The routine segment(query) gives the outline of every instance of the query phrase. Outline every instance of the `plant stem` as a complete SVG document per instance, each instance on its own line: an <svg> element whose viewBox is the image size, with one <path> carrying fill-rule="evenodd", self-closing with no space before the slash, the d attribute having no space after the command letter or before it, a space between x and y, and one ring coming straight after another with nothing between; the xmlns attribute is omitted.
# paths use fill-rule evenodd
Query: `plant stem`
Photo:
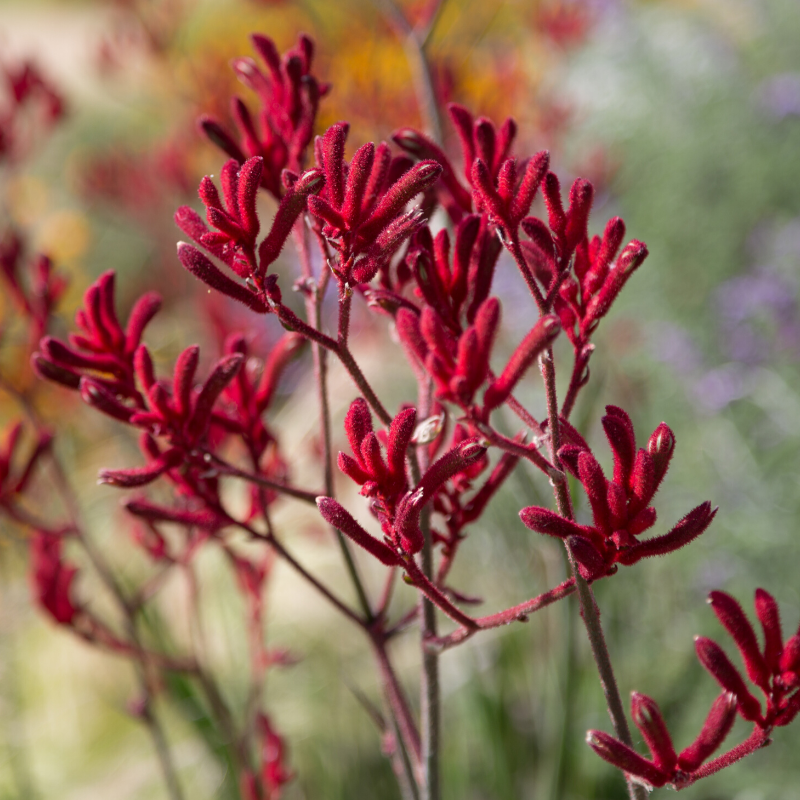
<svg viewBox="0 0 800 800"><path fill-rule="evenodd" d="M618 739L632 748L632 740L600 621L600 614L591 588L581 575L569 544L565 544L581 607L581 616L584 622L611 720ZM557 455L560 444L560 427L553 352L551 347L539 358L546 392L550 438L551 460L560 471L560 462ZM570 521L574 518L566 475L562 472L552 480L558 513ZM646 800L647 793L643 786L628 780L628 790L631 800Z"/></svg>
<svg viewBox="0 0 800 800"><path fill-rule="evenodd" d="M421 764L421 745L419 732L414 722L405 694L389 659L386 649L386 643L381 635L375 635L372 639L376 657L384 684L384 688L392 715L397 724L398 730L412 763L416 775L415 782L419 780L419 776Z"/></svg>
<svg viewBox="0 0 800 800"><path fill-rule="evenodd" d="M442 123L431 70L425 53L425 49L439 8L435 12L430 28L421 35L411 25L403 12L393 0L378 0L386 18L394 29L404 48L411 72L419 109L427 134L439 145L442 141Z"/></svg>
<svg viewBox="0 0 800 800"><path fill-rule="evenodd" d="M422 596L420 604L422 665L421 678L421 718L423 778L421 800L441 800L440 754L441 742L441 700L439 680L439 654L426 646L426 642L437 637L436 607L428 596ZM433 547L430 525L430 507L424 507L420 516L420 527L424 536L421 576L430 587L434 576ZM419 447L410 462L413 483L418 486L423 472L427 467L427 448ZM429 414L429 389L421 383L418 401L420 416L424 418ZM415 562L412 571L418 569Z"/></svg>
<svg viewBox="0 0 800 800"><path fill-rule="evenodd" d="M282 558L320 593L340 611L358 625L363 628L366 623L357 613L337 597L333 593L294 558L279 541L271 531L266 534L261 533L242 521L233 521L236 525L246 531L254 538L268 542Z"/></svg>
<svg viewBox="0 0 800 800"><path fill-rule="evenodd" d="M428 646L432 649L440 651L461 643L479 631L486 630L510 624L516 621L527 622L528 615L548 606L574 593L576 589L574 578L570 577L553 589L516 606L504 610L495 614L473 619L471 626L463 626L447 636L428 640Z"/></svg>
<svg viewBox="0 0 800 800"><path fill-rule="evenodd" d="M323 446L323 460L325 495L334 498L333 458L330 405L329 401L327 351L317 341L312 346L315 379L320 410L320 423ZM363 612L368 620L373 618L371 606L348 542L340 530L333 529L348 573ZM323 268L319 281L313 291L306 294L306 315L316 329L320 330L322 326L322 305L330 271ZM308 245L306 225L301 222L302 226L298 234L299 246L304 277L313 282L313 273ZM326 254L323 250L323 259Z"/></svg>
<svg viewBox="0 0 800 800"><path fill-rule="evenodd" d="M214 464L214 468L221 474L240 478L256 485L273 490L312 505L316 505L316 498L320 493L301 489L275 481L233 466L209 451L205 451L204 456ZM325 492L327 493L327 486Z"/></svg>
<svg viewBox="0 0 800 800"><path fill-rule="evenodd" d="M518 233L514 231L510 240L503 240L503 242L513 257L539 310L540 315L546 314L549 310L544 297L523 254L519 240Z"/></svg>
<svg viewBox="0 0 800 800"><path fill-rule="evenodd" d="M538 446L534 443L527 445L502 435L487 424L473 419L475 425L489 440L494 445L507 452L529 461L550 477L557 471L552 464L539 453Z"/></svg>
<svg viewBox="0 0 800 800"><path fill-rule="evenodd" d="M692 782L707 777L736 762L759 749L770 744L770 729L762 729L756 726L750 736L744 741L726 753L719 756L696 770L691 776Z"/></svg>

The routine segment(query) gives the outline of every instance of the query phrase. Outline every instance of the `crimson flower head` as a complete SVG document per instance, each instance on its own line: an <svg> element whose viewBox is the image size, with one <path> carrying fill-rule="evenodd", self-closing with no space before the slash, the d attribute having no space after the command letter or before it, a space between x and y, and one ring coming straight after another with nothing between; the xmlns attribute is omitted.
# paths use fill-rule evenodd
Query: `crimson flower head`
<svg viewBox="0 0 800 800"><path fill-rule="evenodd" d="M651 757L647 758L603 731L591 730L587 732L587 743L602 758L623 771L631 778L652 788L656 788L671 784L676 788L684 788L703 775L695 774L701 766L720 746L732 728L736 714L736 698L726 691L714 701L702 729L693 743L678 754L675 749L662 714L655 700L643 694L633 692L631 698L632 717L650 751Z"/></svg>
<svg viewBox="0 0 800 800"><path fill-rule="evenodd" d="M120 419L143 429L142 448L148 456L150 462L144 467L125 470L100 470L100 482L127 488L145 485L186 460L196 458L196 449L203 445L213 420L225 425L226 419L215 410L215 405L226 386L232 381L242 366L245 357L240 353L232 353L219 360L199 388L195 388L195 379L199 361L199 348L195 345L185 349L177 358L172 383L155 379L149 354L143 345L137 353L137 374L145 389L145 398L141 408L131 408L118 403L116 407L110 405L113 398L105 397L92 385L82 386L82 391L88 393L92 402L108 413L116 408ZM155 439L165 437L168 445L163 451Z"/></svg>
<svg viewBox="0 0 800 800"><path fill-rule="evenodd" d="M745 719L754 722L763 729L788 725L800 712L800 629L784 643L777 603L769 593L759 587L755 594L755 610L761 626L764 642L763 647L759 646L755 631L738 602L728 594L718 591L711 592L709 602L717 617L734 640L743 660L747 677L765 696L767 705L764 709L748 688L743 678L717 643L704 637L697 637L695 641L697 655L702 664L722 687L736 697L739 714Z"/></svg>
<svg viewBox="0 0 800 800"><path fill-rule="evenodd" d="M454 169L445 153L429 138L412 128L404 128L394 133L392 138L401 147L416 157L434 160L442 166L440 199L456 224L471 211L484 212L507 239L515 235L521 221L528 213L536 193L548 171L549 153L542 151L521 162L509 155L517 130L516 122L509 117L499 129L487 118L475 119L467 109L457 104L449 104L448 109L451 120L457 132L461 146L465 177L472 193L457 180Z"/></svg>
<svg viewBox="0 0 800 800"><path fill-rule="evenodd" d="M24 491L40 458L48 449L52 440L51 434L44 432L39 433L35 444L32 450L27 456L20 459L21 439L23 428L23 423L18 421L9 426L5 434L3 444L0 448L0 506L9 507L13 502L15 497Z"/></svg>
<svg viewBox="0 0 800 800"><path fill-rule="evenodd" d="M0 242L0 268L7 287L22 313L31 319L36 326L37 340L44 332L50 315L66 289L67 283L65 278L54 271L52 260L44 254L37 254L27 265L23 265L23 240L15 231L9 231Z"/></svg>
<svg viewBox="0 0 800 800"><path fill-rule="evenodd" d="M243 366L222 392L222 399L228 402L225 425L229 429L236 428L243 438L253 458L257 460L276 439L273 432L264 421L264 416L275 396L280 379L284 371L304 345L305 340L296 333L285 333L270 350L263 363L253 355L245 338L237 333L229 336L224 345L224 350L227 355L240 354L244 358Z"/></svg>
<svg viewBox="0 0 800 800"><path fill-rule="evenodd" d="M281 56L272 40L261 34L254 34L250 39L263 67L247 56L236 59L231 63L239 80L259 97L261 108L256 119L242 98L232 98L231 110L238 134L234 137L226 131L220 122L209 116L202 117L198 124L210 141L241 165L249 158L258 157L263 160L263 170L260 174L260 184L278 200L282 197L286 188L281 176L285 168L298 174L303 169L306 151L311 141L320 98L328 92L330 87L318 81L310 72L315 47L308 36L301 34L295 47Z"/></svg>
<svg viewBox="0 0 800 800"><path fill-rule="evenodd" d="M71 592L77 568L64 560L62 553L62 537L43 531L37 531L30 538L31 575L34 595L41 607L51 615L58 624L70 625L80 609L71 599Z"/></svg>
<svg viewBox="0 0 800 800"><path fill-rule="evenodd" d="M80 332L69 335L69 344L53 337L44 337L40 343L40 350L32 355L32 365L39 376L73 389L80 389L85 398L94 394L114 401L111 405L121 405L116 398L123 398L134 403L142 401L137 386L134 362L144 329L162 305L158 293L149 292L139 298L132 308L124 329L116 315L114 299L115 273L109 270L88 288L84 296L84 307L76 311L75 320Z"/></svg>
<svg viewBox="0 0 800 800"><path fill-rule="evenodd" d="M246 278L256 269L256 241L260 228L260 224L256 209L258 190L263 169L263 158L253 157L241 165L233 158L222 167L221 174L222 197L211 178L207 176L202 179L199 189L199 196L206 208L207 221L215 230L209 230L198 214L187 206L180 207L174 216L180 228L209 252L222 261L241 277Z"/></svg>
<svg viewBox="0 0 800 800"><path fill-rule="evenodd" d="M338 456L339 469L357 483L362 485L361 495L376 498L384 509L392 509L400 496L407 489L408 483L406 471L406 453L415 429L417 411L413 408L404 409L395 417L390 426L388 436L383 436L386 447L386 459L382 455L380 438L373 430L372 420L368 405L363 398L355 398L345 418L345 429L353 456L341 451Z"/></svg>
<svg viewBox="0 0 800 800"><path fill-rule="evenodd" d="M549 229L537 218L527 217L520 224L529 238L521 243L525 256L542 284L548 288L573 258L571 273L560 284L554 307L571 342L577 347L585 345L633 272L643 263L649 253L645 243L633 240L620 251L625 235L625 224L619 216L609 220L602 236L587 237L587 224L593 190L590 183L581 179L576 180L571 189L569 206L565 211L562 206L557 178L550 172L544 183L549 215Z"/></svg>
<svg viewBox="0 0 800 800"><path fill-rule="evenodd" d="M325 190L309 200L309 210L322 222L322 233L339 252L340 262L337 268L342 280L349 283L368 283L400 247L424 223L421 214L415 210L405 212L406 205L417 195L433 186L443 171L437 161L427 160L413 166L406 157L392 158L387 145L368 143L359 148L348 165L344 160L345 142L349 127L346 123L336 123L318 140L315 148L317 164L325 173Z"/></svg>
<svg viewBox="0 0 800 800"><path fill-rule="evenodd" d="M718 644L704 637L696 637L695 643L698 659L723 688L723 692L713 703L701 732L692 744L678 754L675 749L658 705L649 697L633 692L631 702L633 719L650 750L651 758L647 759L610 735L599 731L588 731L587 742L602 758L625 772L633 779L653 787L670 784L679 789L734 763L767 742L773 727L788 726L800 712L800 630L784 642L781 630L779 610L774 598L763 589L756 589L755 607L763 635L763 646L759 645L756 633L738 602L728 594L718 591L711 592L709 602L720 621L733 638L740 652L749 680L761 690L767 702L764 707L749 690L743 677ZM731 731L737 713L754 724L754 730L747 742L706 763Z"/></svg>
<svg viewBox="0 0 800 800"><path fill-rule="evenodd" d="M533 506L522 509L520 516L524 524L532 530L567 540L585 579L594 580L615 572L617 564L632 565L643 558L666 554L686 545L706 530L717 512L706 502L693 509L666 534L641 541L636 538L655 524L656 512L651 503L668 469L675 443L674 433L662 422L651 435L646 448L636 449L633 425L626 412L615 406L608 406L602 424L614 456L614 476L609 481L589 447L570 426L569 430L576 443L564 445L557 453L563 466L580 481L588 497L593 517L593 525L582 525L544 508Z"/></svg>
<svg viewBox="0 0 800 800"><path fill-rule="evenodd" d="M393 508L374 505L373 510L380 521L384 537L380 540L370 534L334 498L318 497L317 504L322 515L329 523L388 566L402 565L405 559L421 551L425 539L420 528L420 516L423 508L435 498L438 492L447 481L467 469L485 455L486 447L474 437L463 441L448 451L430 466L414 489L405 492Z"/></svg>
<svg viewBox="0 0 800 800"><path fill-rule="evenodd" d="M406 346L433 378L438 399L456 403L466 410L472 405L476 393L489 376L489 361L500 319L501 307L498 298L490 297L483 302L476 312L474 323L457 335L445 325L444 321L433 307L426 305L420 315L402 307L397 314L397 327L399 336Z"/></svg>
<svg viewBox="0 0 800 800"><path fill-rule="evenodd" d="M492 121L483 117L477 119L463 106L451 102L448 106L449 117L458 135L461 147L464 176L469 186L474 188L474 164L480 159L491 183L497 178L502 165L507 159L517 131L517 123L509 117L498 130ZM458 223L463 214L473 211L473 195L457 179L455 170L445 152L428 137L413 128L404 128L395 132L392 137L397 144L415 157L433 159L442 166L442 185L447 194L440 199L453 220ZM522 216L528 211L526 206Z"/></svg>
<svg viewBox="0 0 800 800"><path fill-rule="evenodd" d="M222 180L224 204L210 178L204 178L200 186L200 196L206 206L208 221L218 230L211 232L196 212L186 206L180 207L175 214L175 223L191 238L246 281L242 284L226 275L199 249L184 242L178 243L178 258L186 269L213 289L242 303L258 313L266 313L282 300L276 274L267 275L267 270L277 259L297 219L305 211L308 198L323 188L325 177L321 170L312 169L299 176L291 174L286 193L281 200L268 235L256 246L259 224L256 212L256 198L262 166L260 158L252 158L237 170L235 161L229 161L223 169Z"/></svg>

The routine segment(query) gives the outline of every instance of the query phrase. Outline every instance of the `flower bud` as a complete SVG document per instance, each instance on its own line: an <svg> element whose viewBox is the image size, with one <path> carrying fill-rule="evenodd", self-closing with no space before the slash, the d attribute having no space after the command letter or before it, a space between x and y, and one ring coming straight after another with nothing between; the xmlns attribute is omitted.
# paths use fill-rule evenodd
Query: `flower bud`
<svg viewBox="0 0 800 800"><path fill-rule="evenodd" d="M695 647L698 658L707 671L719 682L722 687L736 696L739 710L743 718L750 721L761 721L761 710L759 702L748 690L741 676L718 644L705 637L697 636L695 640Z"/></svg>
<svg viewBox="0 0 800 800"><path fill-rule="evenodd" d="M656 702L652 698L634 691L631 696L631 709L634 722L641 732L651 752L654 761L657 767L667 773L672 773L677 762L677 758L668 729Z"/></svg>
<svg viewBox="0 0 800 800"><path fill-rule="evenodd" d="M666 785L670 775L664 773L654 764L611 736L601 731L591 730L587 732L586 742L602 758L635 779L639 779L656 788Z"/></svg>
<svg viewBox="0 0 800 800"><path fill-rule="evenodd" d="M743 658L748 675L751 681L766 691L769 691L770 675L763 657L760 651L754 630L738 602L732 596L720 591L712 591L709 596L708 601L719 620L733 638Z"/></svg>
<svg viewBox="0 0 800 800"><path fill-rule="evenodd" d="M323 497L317 497L316 501L321 514L326 521L351 539L361 547L365 549L387 566L402 565L402 559L386 544L367 533L353 517L333 498Z"/></svg>
<svg viewBox="0 0 800 800"><path fill-rule="evenodd" d="M700 733L694 742L680 753L678 757L678 767L687 772L694 772L720 746L732 728L736 716L737 702L736 696L729 692L724 692L714 701Z"/></svg>

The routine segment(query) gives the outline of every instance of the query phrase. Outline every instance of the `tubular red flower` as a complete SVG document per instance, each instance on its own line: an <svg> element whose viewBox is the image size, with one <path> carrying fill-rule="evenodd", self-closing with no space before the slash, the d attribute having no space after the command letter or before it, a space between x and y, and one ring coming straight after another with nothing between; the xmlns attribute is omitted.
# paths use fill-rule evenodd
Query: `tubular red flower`
<svg viewBox="0 0 800 800"><path fill-rule="evenodd" d="M741 676L718 644L711 640L697 635L695 639L695 647L699 661L722 687L736 696L739 711L745 720L761 722L761 710L759 702L748 690Z"/></svg>
<svg viewBox="0 0 800 800"><path fill-rule="evenodd" d="M42 531L36 531L30 538L31 572L34 595L39 603L59 624L70 625L81 608L74 603L71 597L74 580L77 574L77 568L64 560L62 553L62 538Z"/></svg>
<svg viewBox="0 0 800 800"><path fill-rule="evenodd" d="M698 736L692 744L681 752L678 757L678 767L687 772L694 772L711 755L717 750L729 733L736 719L737 700L735 695L729 692L723 692L713 703L705 722Z"/></svg>
<svg viewBox="0 0 800 800"><path fill-rule="evenodd" d="M654 764L608 734L594 729L587 732L586 742L598 755L609 763L623 771L635 779L641 779L651 786L657 788L665 785L668 781L670 776L662 771Z"/></svg>
<svg viewBox="0 0 800 800"><path fill-rule="evenodd" d="M345 509L333 498L323 497L318 497L316 501L321 514L326 521L351 539L357 544L369 552L384 564L388 566L398 566L402 564L402 559L389 546L367 533Z"/></svg>
<svg viewBox="0 0 800 800"><path fill-rule="evenodd" d="M225 275L202 253L196 248L184 242L179 242L177 248L178 257L184 267L195 276L212 288L227 296L244 304L257 313L266 313L268 309L265 303L253 292Z"/></svg>
<svg viewBox="0 0 800 800"><path fill-rule="evenodd" d="M623 409L609 404L606 408L606 414L601 421L614 456L614 469L613 478L614 482L621 486L628 486L636 452L634 429L629 416Z"/></svg>
<svg viewBox="0 0 800 800"><path fill-rule="evenodd" d="M561 323L555 315L546 315L539 320L518 346L512 355L502 373L487 389L484 395L484 409L488 412L504 403L513 391L516 385L531 365L546 348L550 346L561 331Z"/></svg>
<svg viewBox="0 0 800 800"><path fill-rule="evenodd" d="M536 532L565 539L570 536L590 537L590 529L577 523L567 519L550 510L535 506L531 506L522 509L519 513L521 520L527 527Z"/></svg>
<svg viewBox="0 0 800 800"><path fill-rule="evenodd" d="M671 774L677 763L678 758L675 752L671 737L657 703L652 698L637 692L632 692L631 699L631 711L634 722L641 732L650 750L654 762L658 768L667 774Z"/></svg>
<svg viewBox="0 0 800 800"><path fill-rule="evenodd" d="M706 501L688 513L683 519L678 522L672 530L662 536L654 537L636 545L620 558L621 563L628 565L635 563L643 558L664 555L684 546L703 533L713 521L718 509L712 509L710 503Z"/></svg>
<svg viewBox="0 0 800 800"><path fill-rule="evenodd" d="M183 456L178 448L172 448L143 467L115 470L103 469L99 471L98 483L124 488L137 488L152 482L167 471L178 466L183 460Z"/></svg>
<svg viewBox="0 0 800 800"><path fill-rule="evenodd" d="M675 437L672 431L663 421L655 430L649 439L647 449L653 459L654 469L654 493L658 489L668 469L675 448Z"/></svg>
<svg viewBox="0 0 800 800"><path fill-rule="evenodd" d="M765 643L764 648L764 660L769 673L775 673L778 667L783 645L779 608L774 598L763 589L757 588L755 594L755 609L763 630Z"/></svg>
<svg viewBox="0 0 800 800"><path fill-rule="evenodd" d="M712 591L709 596L708 601L719 620L733 638L742 656L750 680L764 690L769 692L770 675L763 657L760 651L754 630L738 602L728 594L718 591Z"/></svg>

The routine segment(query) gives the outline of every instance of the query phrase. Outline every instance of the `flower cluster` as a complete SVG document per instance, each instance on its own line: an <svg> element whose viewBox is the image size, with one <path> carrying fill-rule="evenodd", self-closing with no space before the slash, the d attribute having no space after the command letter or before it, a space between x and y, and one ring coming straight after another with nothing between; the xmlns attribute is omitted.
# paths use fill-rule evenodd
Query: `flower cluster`
<svg viewBox="0 0 800 800"><path fill-rule="evenodd" d="M405 207L410 200L436 183L443 169L435 161L427 160L413 166L407 157L392 157L387 145L368 143L358 149L348 165L344 160L345 142L349 127L344 123L336 123L318 140L315 149L317 164L325 173L325 189L309 201L309 211L322 222L321 234L332 244L339 254L337 273L341 281L348 284L369 282L403 244L423 223L422 215L415 210L404 212Z"/></svg>
<svg viewBox="0 0 800 800"><path fill-rule="evenodd" d="M0 109L0 160L17 160L25 154L36 135L51 127L64 116L65 110L63 98L57 89L43 77L37 66L29 61L18 65L0 65L3 81L9 92L7 97L3 98L3 105Z"/></svg>
<svg viewBox="0 0 800 800"><path fill-rule="evenodd" d="M394 506L373 505L373 510L380 522L384 536L382 541L372 536L334 498L324 497L316 498L320 513L331 524L386 565L408 565L410 557L421 551L424 543L424 536L420 526L420 515L424 507L433 500L437 493L446 482L482 458L486 451L485 445L475 439L466 439L447 452L431 465L414 488L404 493ZM380 454L374 451L378 439L371 439L368 431L361 440L367 444L362 452L369 453L368 460L377 465ZM411 417L400 415L401 423ZM396 439L401 426L397 424L395 435ZM398 453L396 446L391 452Z"/></svg>
<svg viewBox="0 0 800 800"><path fill-rule="evenodd" d="M245 162L238 170L236 160L228 161L222 171L223 202L211 178L205 177L200 185L200 197L206 207L208 221L216 230L211 232L197 213L187 206L180 207L175 215L175 222L187 235L245 280L244 285L228 277L203 253L191 245L182 242L178 244L178 257L185 268L212 288L244 304L254 311L265 314L282 301L276 274L267 275L267 270L277 259L299 216L304 212L308 198L323 188L325 177L321 170L311 170L300 175L287 175L287 186L268 234L255 248L260 225L256 210L256 197L264 167L261 158L255 157Z"/></svg>
<svg viewBox="0 0 800 800"><path fill-rule="evenodd" d="M100 470L100 482L133 491L123 505L135 522L133 540L149 557L157 575L129 595L86 543L77 520L52 531L20 510L16 501L50 439L43 433L28 460L18 457L19 427L0 451L0 511L35 530L31 543L34 595L49 615L84 638L139 661L148 701L160 687L146 685L154 666L199 679L213 715L234 744L241 795L249 800L276 798L289 778L285 744L260 702L266 668L289 660L263 643L264 591L274 562L281 559L366 635L380 671L388 720L374 713L410 796L440 796L434 780L436 658L439 651L484 630L528 619L528 615L576 592L619 738L591 730L589 745L636 782L681 788L749 754L800 713L800 632L784 643L775 600L759 589L755 607L765 635L763 648L739 604L723 592L712 592L710 604L742 653L748 678L767 698L761 704L719 646L701 636L695 643L699 660L723 688L694 744L677 752L655 700L634 693L632 715L650 750L649 760L632 750L591 584L645 558L672 552L701 536L716 516L709 502L701 503L662 536L640 538L656 524L654 500L672 461L676 438L665 422L638 448L631 417L620 407L608 405L601 422L614 459L610 477L569 417L587 376L594 332L648 251L637 239L624 246L625 224L613 217L601 236L589 236L594 185L581 177L572 183L566 204L548 152L512 156L518 126L510 117L501 126L452 103L448 112L460 144L461 171L435 139L409 127L394 132L392 143L363 143L345 160L349 124L337 121L313 141L314 167L305 169L319 102L328 89L310 74L314 47L306 36L283 57L265 35L251 38L261 63L245 57L232 62L237 75L261 100L258 120L238 96L231 101L236 135L208 116L199 126L229 157L216 182L208 175L198 185L205 216L186 205L176 210L175 223L193 243L178 243L179 263L213 291L284 327L266 359L259 359L244 322L219 334L222 357L202 368L199 345L185 347L167 378L160 378L142 332L162 303L154 292L139 298L123 326L115 309L115 273L107 271L87 291L68 341L44 335L31 361L40 376L75 391L94 409L136 430L146 463L138 467ZM242 596L251 667L249 699L240 732L199 653L184 661L148 651L137 635L136 616L174 566L183 570L196 593L192 555L207 544L220 550ZM533 504L518 512L527 528L565 541L573 574L518 605L481 617L468 616L460 606L483 602L449 588L448 577L460 544L514 470L526 460L550 478L558 512ZM324 494L288 483L292 452L279 448L271 407L282 372L306 341L312 345L320 413L317 451ZM343 599L288 549L269 506L279 497L316 506L322 519L335 528L355 600ZM388 315L416 382L417 396L388 406L373 388L351 346L353 308L361 300L385 322ZM531 296L533 313L501 370L491 367L504 316L492 284L505 247ZM46 258L36 262L27 294L17 274L20 246L11 238L0 250L0 267L17 302L46 334L46 322L63 287ZM77 567L64 559L64 538L84 546L128 624L124 634L115 634L73 597ZM426 693L419 729L387 649L391 638L419 620ZM343 419L347 449L336 454L329 366L334 357L358 390ZM289 241L299 254L301 311L283 298L274 264ZM372 518L373 534L335 497L334 466L359 486ZM547 416L538 420L520 400L519 387L538 361ZM379 599L359 576L359 550L388 567ZM737 713L755 726L748 742L709 762L728 734ZM561 353L554 345L562 330L572 346L572 374L559 404ZM173 502L157 503L137 491L163 477L173 488ZM398 575L418 593L418 604L397 610L393 587ZM592 521L577 521L569 473L586 493ZM278 203L268 231L258 213L261 189ZM250 505L231 502L227 481L244 481ZM502 433L503 409L513 413L526 427L515 435ZM544 197L545 220L529 215L538 192ZM438 632L436 608L459 627ZM246 539L252 551L242 551L232 533Z"/></svg>
<svg viewBox="0 0 800 800"><path fill-rule="evenodd" d="M588 731L587 742L601 757L624 771L633 779L655 788L669 784L680 789L733 763L748 753L768 743L772 728L787 725L800 713L800 631L783 643L778 606L773 597L761 588L755 593L755 609L763 630L764 646L759 647L755 631L737 601L725 592L712 591L709 601L718 618L737 644L749 678L764 694L767 703L764 709L747 687L743 678L719 645L705 637L696 637L696 649L699 660L724 690L712 705L703 728L695 741L677 754L661 712L654 700L642 694L632 693L632 716L650 750L651 758L647 759L610 735L599 731ZM754 723L754 730L747 742L709 762L709 757L720 747L732 728L737 712L746 720Z"/></svg>
<svg viewBox="0 0 800 800"><path fill-rule="evenodd" d="M70 333L68 344L53 337L45 337L40 344L40 351L33 354L32 364L39 376L73 389L80 389L84 399L97 405L107 401L101 410L123 419L129 419L131 409L123 405L117 398L125 398L140 405L143 401L136 384L136 362L143 368L144 353L137 354L145 327L161 307L161 298L155 291L144 294L132 308L125 329L120 323L114 306L115 278L113 270L103 274L84 294L84 306L76 312L75 321L81 333Z"/></svg>
<svg viewBox="0 0 800 800"><path fill-rule="evenodd" d="M172 381L157 379L150 351L141 341L144 328L161 306L161 299L154 293L145 294L134 305L125 328L120 325L114 306L114 272L107 272L86 291L84 307L76 311L76 322L83 333L70 335L69 344L53 337L45 337L31 361L39 375L73 389L78 389L84 402L105 414L142 430L141 447L149 461L144 467L121 470L103 470L100 477L102 482L129 488L142 486L188 462L195 463L194 476L172 473L174 479L195 489L207 467L198 451L207 437L213 421L224 427L227 419L214 408L223 391L234 378L244 362L243 354L233 352L219 360L198 390L194 388L199 359L199 347L187 347L177 359ZM159 444L158 439L165 439L165 447Z"/></svg>
<svg viewBox="0 0 800 800"><path fill-rule="evenodd" d="M32 338L36 343L45 332L48 320L67 287L67 280L55 271L51 258L44 254L36 254L28 265L23 265L24 238L14 230L8 232L0 242L0 269L9 292L21 313L31 322Z"/></svg>
<svg viewBox="0 0 800 800"><path fill-rule="evenodd" d="M562 538L568 542L585 580L596 580L617 571L617 564L632 565L643 558L666 554L686 545L706 530L716 514L708 501L693 509L666 534L641 541L636 538L655 524L656 512L651 503L669 467L675 444L674 434L666 424L661 423L650 437L646 448L637 449L632 422L626 412L615 406L608 406L602 424L613 453L614 465L613 479L607 479L599 463L585 441L565 445L557 452L561 463L583 486L591 507L594 525L583 525L540 506L526 507L519 512L524 525L537 532Z"/></svg>
<svg viewBox="0 0 800 800"><path fill-rule="evenodd" d="M232 97L231 110L239 137L232 137L218 120L208 116L201 117L200 128L212 142L240 164L253 157L263 158L264 168L259 177L261 185L277 199L282 197L286 189L282 174L285 169L297 173L302 171L306 151L311 141L320 99L328 92L329 86L318 81L310 72L314 53L313 43L308 36L300 35L296 46L281 57L272 39L256 33L251 38L254 49L266 68L266 73L253 58L241 57L234 60L232 66L241 82L258 95L261 105L257 123L245 102L237 96Z"/></svg>

